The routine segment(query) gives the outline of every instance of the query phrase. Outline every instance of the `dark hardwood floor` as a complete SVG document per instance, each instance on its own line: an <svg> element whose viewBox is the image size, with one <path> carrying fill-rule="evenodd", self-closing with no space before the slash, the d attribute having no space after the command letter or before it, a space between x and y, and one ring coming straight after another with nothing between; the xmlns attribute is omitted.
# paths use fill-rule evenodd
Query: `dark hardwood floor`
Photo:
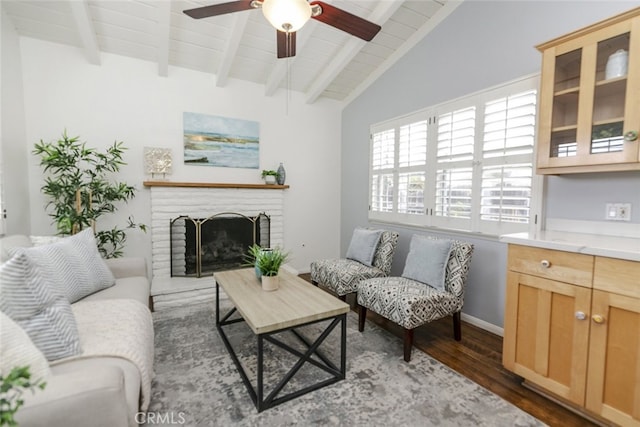
<svg viewBox="0 0 640 427"><path fill-rule="evenodd" d="M496 335L463 321L462 326L462 340L458 342L453 339L453 318L449 317L421 326L414 331L414 347L413 352L422 351L456 371L496 394L549 425L566 427L577 426L596 426L594 424L546 398L528 389L521 385L521 378L502 367L502 337ZM368 310L367 320L375 323L397 336L402 338L402 328L376 314ZM402 340L398 344L398 355L402 356ZM310 281L309 274L302 274L301 277ZM354 304L353 298L348 298L353 310Z"/></svg>

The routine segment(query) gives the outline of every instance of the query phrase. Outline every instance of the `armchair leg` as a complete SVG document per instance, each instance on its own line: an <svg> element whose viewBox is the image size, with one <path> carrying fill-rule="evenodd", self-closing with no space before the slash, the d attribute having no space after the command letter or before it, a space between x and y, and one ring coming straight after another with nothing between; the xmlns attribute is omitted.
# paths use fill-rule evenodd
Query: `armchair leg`
<svg viewBox="0 0 640 427"><path fill-rule="evenodd" d="M358 328L359 332L363 332L366 318L367 308L364 306L360 305L359 307L358 314Z"/></svg>
<svg viewBox="0 0 640 427"><path fill-rule="evenodd" d="M413 341L413 329L406 329L405 327L404 332L404 340L403 345L404 355L404 359L405 363L410 361Z"/></svg>
<svg viewBox="0 0 640 427"><path fill-rule="evenodd" d="M461 341L461 313L460 311L453 314L453 315L454 337L456 341Z"/></svg>

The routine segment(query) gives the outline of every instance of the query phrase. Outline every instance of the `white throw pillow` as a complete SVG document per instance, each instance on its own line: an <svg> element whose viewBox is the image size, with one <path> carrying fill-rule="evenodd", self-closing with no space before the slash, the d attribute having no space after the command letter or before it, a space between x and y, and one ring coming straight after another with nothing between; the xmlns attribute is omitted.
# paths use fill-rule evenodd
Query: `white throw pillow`
<svg viewBox="0 0 640 427"><path fill-rule="evenodd" d="M0 311L0 375L5 376L15 367L29 366L32 381L42 380L46 380L51 373L47 360L44 355L35 345L24 330L8 316Z"/></svg>
<svg viewBox="0 0 640 427"><path fill-rule="evenodd" d="M63 239L55 243L27 248L16 248L16 253L24 253L33 263L37 264L47 279L54 283L66 296L70 304L96 292L114 285L115 279L112 273L100 255L92 229L88 228L77 234Z"/></svg>
<svg viewBox="0 0 640 427"><path fill-rule="evenodd" d="M436 289L443 291L445 290L445 279L446 269L451 250L452 241L444 239L434 239L422 236L413 235L411 240L409 252L402 275L404 277L424 283Z"/></svg>
<svg viewBox="0 0 640 427"><path fill-rule="evenodd" d="M36 264L32 263L24 253L19 253L0 267L0 309L23 329L29 336L33 342L49 361L78 354L81 350L76 322L70 304L62 292L45 277Z"/></svg>
<svg viewBox="0 0 640 427"><path fill-rule="evenodd" d="M367 266L371 267L373 262L376 250L383 231L381 230L372 230L361 228L356 228L353 233L351 241L346 254L346 258L357 261Z"/></svg>

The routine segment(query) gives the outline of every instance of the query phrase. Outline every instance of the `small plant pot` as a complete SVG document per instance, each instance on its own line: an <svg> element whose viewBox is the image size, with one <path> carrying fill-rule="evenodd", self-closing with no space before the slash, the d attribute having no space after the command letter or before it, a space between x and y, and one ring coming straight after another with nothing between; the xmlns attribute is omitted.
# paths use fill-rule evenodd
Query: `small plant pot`
<svg viewBox="0 0 640 427"><path fill-rule="evenodd" d="M276 184L276 176L271 175L267 175L263 178L265 179L265 184L269 185L273 185Z"/></svg>
<svg viewBox="0 0 640 427"><path fill-rule="evenodd" d="M262 290L267 291L273 291L278 289L279 287L279 279L280 279L278 275L274 276L264 276L264 274L261 278L262 288Z"/></svg>

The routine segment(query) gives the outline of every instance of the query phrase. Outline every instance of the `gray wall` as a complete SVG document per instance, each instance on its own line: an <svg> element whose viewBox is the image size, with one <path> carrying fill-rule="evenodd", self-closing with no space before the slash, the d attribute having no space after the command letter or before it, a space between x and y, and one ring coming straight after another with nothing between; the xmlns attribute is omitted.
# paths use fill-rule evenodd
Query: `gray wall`
<svg viewBox="0 0 640 427"><path fill-rule="evenodd" d="M367 225L368 187L369 125L540 71L541 56L535 45L640 5L639 1L481 1L467 0L443 22L362 94L344 109L342 139L341 250L345 254L354 227ZM464 312L489 323L503 327L506 254L506 246L495 239L464 235L449 235L470 241L476 245L467 290ZM608 198L607 182L613 180L622 192L616 195L617 201L635 202L634 221L639 210L637 186L640 175L634 173L583 176L578 178L549 177L546 207L558 217L582 219L601 220L604 209L588 209L590 197L600 202ZM402 272L411 234L438 234L436 230L394 226L383 223L382 227L399 231L401 239L392 270L395 275ZM575 218L568 208L574 201L584 208Z"/></svg>

